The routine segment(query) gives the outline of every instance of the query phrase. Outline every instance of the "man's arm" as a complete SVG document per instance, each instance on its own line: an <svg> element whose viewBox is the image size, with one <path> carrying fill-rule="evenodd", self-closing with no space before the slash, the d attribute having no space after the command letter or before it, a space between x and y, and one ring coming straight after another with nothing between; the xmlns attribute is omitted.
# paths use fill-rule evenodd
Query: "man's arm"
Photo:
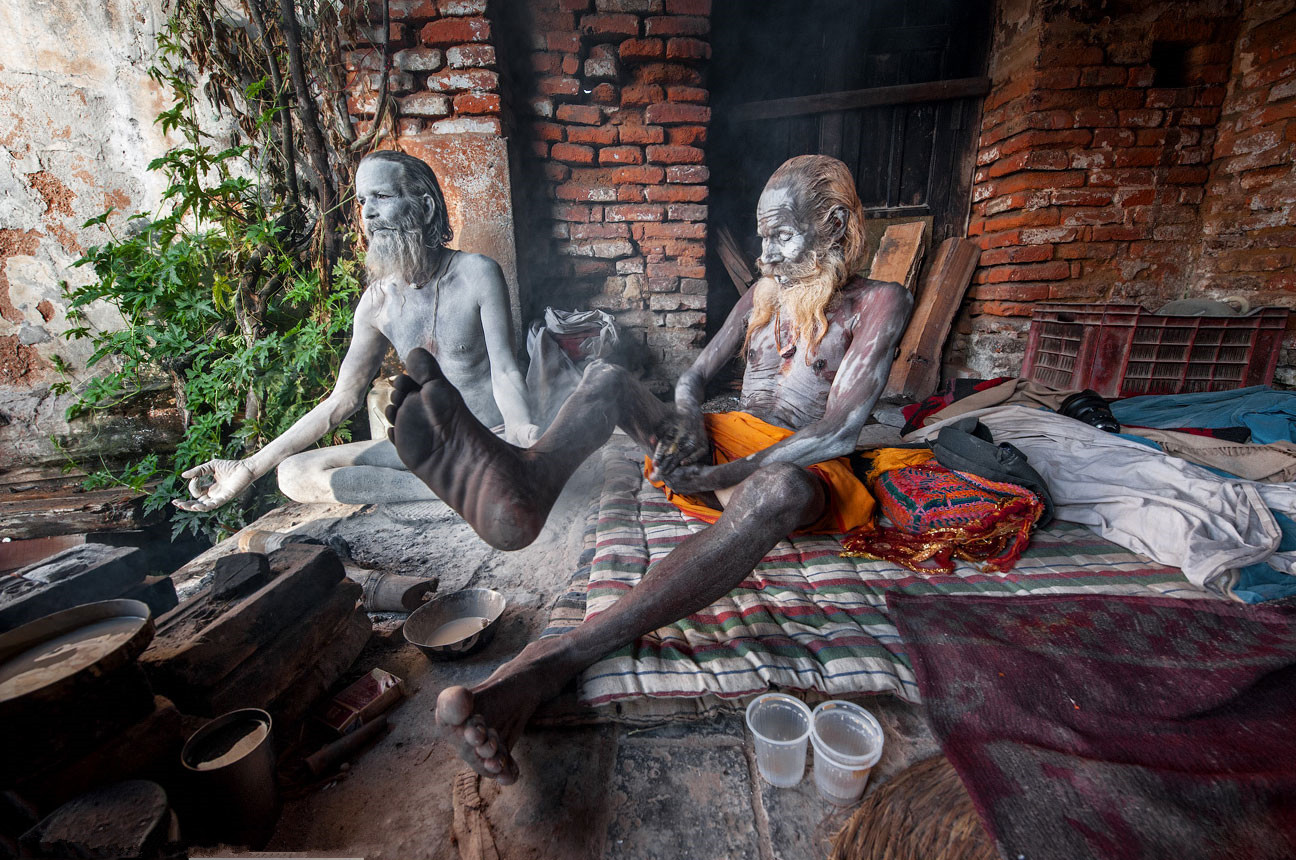
<svg viewBox="0 0 1296 860"><path fill-rule="evenodd" d="M654 452L655 470L660 474L703 459L709 451L709 443L703 426L701 406L705 398L705 386L724 366L741 346L745 339L748 318L752 307L752 290L748 290L734 307L720 329L678 381L675 390L675 417Z"/></svg>
<svg viewBox="0 0 1296 860"><path fill-rule="evenodd" d="M377 374L389 343L373 324L374 307L371 292L366 292L357 306L352 339L341 364L337 380L329 395L282 434L255 453L242 460L213 460L186 471L182 476L188 480L193 501L173 500L176 506L188 511L208 511L222 506L238 495L254 481L276 468L284 459L307 448L338 426L363 405L367 389Z"/></svg>
<svg viewBox="0 0 1296 860"><path fill-rule="evenodd" d="M512 325L506 283L498 263L491 258L479 255L470 255L464 260L472 268L464 274L474 284L480 298L480 318L490 364L493 395L505 424L505 438L519 445L530 446L539 435L539 430L531 421L524 379L516 363L511 335Z"/></svg>
<svg viewBox="0 0 1296 860"><path fill-rule="evenodd" d="M894 353L906 326L913 303L912 296L899 284L880 282L869 290L860 309L861 320L831 387L823 417L769 448L723 465L682 467L667 477L667 483L678 492L697 492L733 487L766 463L787 462L804 467L849 454L885 387Z"/></svg>

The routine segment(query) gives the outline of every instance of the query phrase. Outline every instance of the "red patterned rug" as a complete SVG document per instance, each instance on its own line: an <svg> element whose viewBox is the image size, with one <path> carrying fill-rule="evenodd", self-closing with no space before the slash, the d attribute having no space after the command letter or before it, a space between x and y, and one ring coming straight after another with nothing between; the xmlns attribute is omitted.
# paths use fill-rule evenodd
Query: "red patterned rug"
<svg viewBox="0 0 1296 860"><path fill-rule="evenodd" d="M887 602L908 651L934 732L969 790L987 828L1008 860L1096 860L1296 857L1296 614L1219 602L1107 596L962 597L892 593Z"/></svg>

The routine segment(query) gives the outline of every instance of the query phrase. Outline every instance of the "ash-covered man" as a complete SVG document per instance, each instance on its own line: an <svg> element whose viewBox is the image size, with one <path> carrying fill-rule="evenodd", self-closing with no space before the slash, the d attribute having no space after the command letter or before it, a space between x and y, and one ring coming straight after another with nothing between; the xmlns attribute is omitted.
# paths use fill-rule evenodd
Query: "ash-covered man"
<svg viewBox="0 0 1296 860"><path fill-rule="evenodd" d="M742 298L716 336L677 384L674 407L661 403L623 370L605 363L593 364L543 436L528 450L505 445L471 416L430 354L415 350L388 409L399 457L491 545L508 550L524 546L536 537L563 485L578 465L619 426L653 457L649 470L677 505L714 524L687 537L616 604L564 635L533 642L481 684L441 691L436 719L476 771L512 783L519 771L509 752L534 709L595 660L640 636L703 608L739 584L778 541L795 532L842 532L868 521L874 503L846 460L882 389L913 302L903 286L859 278L864 256L862 209L850 172L840 161L824 156L801 156L784 163L768 181L757 206L761 280ZM741 348L746 358L740 412L703 416L700 407L706 382Z"/></svg>
<svg viewBox="0 0 1296 860"><path fill-rule="evenodd" d="M434 500L428 486L406 470L388 439L360 442L305 451L359 409L390 345L404 362L416 348L429 351L474 418L512 442L528 445L540 435L530 418L524 382L513 353L507 288L499 265L488 257L446 248L452 236L443 195L433 170L422 160L399 152L379 151L364 158L356 173L356 193L368 242L366 263L369 285L355 309L353 335L334 388L328 397L267 446L243 460L214 460L184 472L195 500L174 502L185 510L212 510L230 501L256 480L277 467L280 491L301 502L375 503Z"/></svg>

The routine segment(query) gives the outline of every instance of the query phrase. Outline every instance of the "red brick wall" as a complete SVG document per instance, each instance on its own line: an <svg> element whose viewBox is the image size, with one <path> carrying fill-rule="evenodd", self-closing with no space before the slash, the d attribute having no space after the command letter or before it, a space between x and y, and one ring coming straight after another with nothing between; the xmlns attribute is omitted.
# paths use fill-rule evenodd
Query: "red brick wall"
<svg viewBox="0 0 1296 860"><path fill-rule="evenodd" d="M1245 295L1255 304L1296 306L1296 46L1296 3L1286 2L1248 2L1215 144L1210 177L1201 211L1202 251L1196 273L1198 290L1209 295ZM1279 381L1296 387L1296 339L1289 336L1280 360Z"/></svg>
<svg viewBox="0 0 1296 860"><path fill-rule="evenodd" d="M1038 301L1135 301L1153 309L1165 301L1183 297L1243 295L1254 304L1294 305L1292 203L1296 190L1292 166L1296 88L1292 1L1204 0L1197 2L1148 2L1121 14L1080 2L1046 4L1001 0L991 63L992 91L985 102L969 232L984 250L948 359L954 369L986 376L1019 370L1031 307ZM1291 376L1290 354L1280 378Z"/></svg>
<svg viewBox="0 0 1296 860"><path fill-rule="evenodd" d="M466 133L501 134L501 89L496 56L494 23L487 16L488 0L390 0L392 64L388 87L399 105L399 135ZM353 115L370 118L375 114L382 61L380 25L365 30L372 43L359 45L344 57L349 74L349 106ZM380 22L381 6L370 13Z"/></svg>
<svg viewBox="0 0 1296 860"><path fill-rule="evenodd" d="M448 135L486 135L509 140L513 176L488 192L517 206L522 315L536 318L544 307L605 309L643 343L659 381L673 379L692 361L705 338L706 280L704 267L709 170L703 163L710 111L704 73L709 56L710 0L390 0L394 68L389 85L399 104L398 147L432 158ZM372 118L382 59L376 32L347 56L352 113ZM461 213L464 226L471 227L476 214L470 207Z"/></svg>
<svg viewBox="0 0 1296 860"><path fill-rule="evenodd" d="M546 262L532 270L532 304L606 309L641 337L662 379L672 379L691 362L704 340L706 289L704 265L709 171L703 162L710 115L704 68L709 55L710 0L524 0L532 16L530 66L536 76L528 128L530 142L522 178L535 186L530 228L551 240L537 255Z"/></svg>

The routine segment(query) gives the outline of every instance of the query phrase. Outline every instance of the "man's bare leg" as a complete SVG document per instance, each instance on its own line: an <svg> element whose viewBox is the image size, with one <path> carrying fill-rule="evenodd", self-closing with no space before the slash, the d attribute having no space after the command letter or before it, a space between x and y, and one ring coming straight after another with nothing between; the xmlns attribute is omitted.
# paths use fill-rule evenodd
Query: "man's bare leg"
<svg viewBox="0 0 1296 860"><path fill-rule="evenodd" d="M580 383L541 438L530 449L520 449L503 442L475 419L454 387L445 380L431 354L415 348L407 359L407 374L397 379L388 417L395 429L390 433L402 462L443 500L459 513L489 545L512 551L530 544L542 529L554 502L574 470L620 426L645 448L651 451L656 431L668 417L669 408L620 367L599 361L588 366Z"/></svg>
<svg viewBox="0 0 1296 860"><path fill-rule="evenodd" d="M810 473L793 465L781 463L762 468L737 487L723 514L713 526L689 536L666 557L648 570L640 583L613 606L564 635L531 643L516 657L496 670L486 681L472 688L452 687L441 692L437 705L437 721L457 745L461 756L477 771L508 784L517 779L517 767L509 752L537 706L557 694L578 673L608 653L656 629L706 607L738 585L776 543L796 529L821 517L827 500L822 483Z"/></svg>

